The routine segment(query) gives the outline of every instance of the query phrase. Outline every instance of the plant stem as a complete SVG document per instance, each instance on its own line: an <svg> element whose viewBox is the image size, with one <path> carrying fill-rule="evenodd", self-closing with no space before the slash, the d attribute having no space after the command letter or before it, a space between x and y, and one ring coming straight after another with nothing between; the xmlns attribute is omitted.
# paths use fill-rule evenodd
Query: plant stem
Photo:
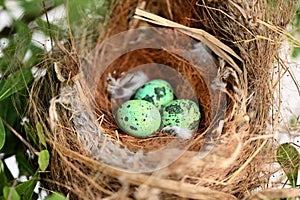
<svg viewBox="0 0 300 200"><path fill-rule="evenodd" d="M39 152L28 142L12 127L3 119L2 118L3 123L17 138L26 146L27 146L30 151L34 154L38 156L39 154Z"/></svg>

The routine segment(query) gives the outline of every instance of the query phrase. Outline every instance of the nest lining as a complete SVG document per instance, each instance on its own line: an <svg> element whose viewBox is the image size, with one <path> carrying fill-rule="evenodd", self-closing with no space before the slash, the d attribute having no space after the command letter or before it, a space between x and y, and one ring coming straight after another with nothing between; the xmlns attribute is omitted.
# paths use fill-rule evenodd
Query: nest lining
<svg viewBox="0 0 300 200"><path fill-rule="evenodd" d="M137 51L133 51L123 56L118 57L118 50L123 53L123 49L120 49L120 45L114 37L108 44L110 51L114 53L112 57L109 55L101 55L105 49L105 45L101 44L101 48L90 54L94 56L94 65L85 65L83 71L84 78L79 80L80 88L75 88L77 96L72 96L68 102L72 101L71 99L82 99L82 104L76 103L72 104L74 128L92 157L105 163L124 170L137 171L150 171L167 165L175 160L187 149L198 151L202 148L207 151L210 148L203 148L205 140L204 132L208 136L211 128L217 126L220 134L223 123L218 123L218 115L225 113L220 109L224 103L225 98L221 99L221 91L217 90L218 85L215 82L222 77L217 76L217 70L215 62L211 55L203 44L197 44L198 48L192 52L186 48L173 47L174 43L172 41L172 47L188 58L194 60L197 65L193 65L183 59L178 59L164 50L157 51L145 49ZM121 104L128 99L122 99L115 105L116 100L110 98L106 90L108 73L117 76L123 73L131 73L137 68L143 71L150 79L159 78L165 79L171 83L178 98L187 98L199 101L203 112L199 131L195 134L191 145L188 141L159 133L159 136L142 139L129 136L121 132L116 125L113 111ZM150 39L144 38L147 43L153 43ZM167 45L163 46L161 42L162 49L167 48L171 48ZM212 142L213 136L210 136L209 146ZM101 121L98 125L96 120L99 117ZM153 34L146 33L153 38ZM131 49L131 45L125 47ZM215 87L208 88L208 85ZM133 40L128 40L130 44ZM112 58L117 57L116 61ZM132 37L131 31L129 37ZM93 106L94 101L96 105ZM137 151L136 153L130 151Z"/></svg>

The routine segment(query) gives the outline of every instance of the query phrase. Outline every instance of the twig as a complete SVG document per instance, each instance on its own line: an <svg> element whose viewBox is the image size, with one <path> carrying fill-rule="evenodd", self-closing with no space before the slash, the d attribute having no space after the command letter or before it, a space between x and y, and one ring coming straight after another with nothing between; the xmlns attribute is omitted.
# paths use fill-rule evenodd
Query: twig
<svg viewBox="0 0 300 200"><path fill-rule="evenodd" d="M300 196L300 189L292 188L284 188L280 189L268 189L255 193L252 195L245 198L245 200L252 200L269 199L273 199L290 198L295 198Z"/></svg>
<svg viewBox="0 0 300 200"><path fill-rule="evenodd" d="M69 14L69 12L67 12L67 19L66 17L67 21L67 25L69 34L69 36L71 43L72 49L75 54L75 55L79 55L77 53L77 49L75 47L75 43L73 34L71 28L71 24ZM70 0L66 1L66 8L69 9L69 1Z"/></svg>
<svg viewBox="0 0 300 200"><path fill-rule="evenodd" d="M170 0L168 0L166 1L167 5L168 11L170 15L170 19L173 20L173 16L171 6Z"/></svg>
<svg viewBox="0 0 300 200"><path fill-rule="evenodd" d="M11 190L10 188L9 194L7 199L12 199L13 193L13 189L12 188L15 188L18 182L16 179L15 179L13 183Z"/></svg>
<svg viewBox="0 0 300 200"><path fill-rule="evenodd" d="M227 61L239 74L242 74L243 72L235 62L231 56L229 56L229 54L236 58L242 62L244 61L234 52L234 51L212 35L205 31L201 29L199 29L187 27L159 16L145 11L138 8L137 8L135 12L134 18L158 25L168 27L172 27L189 36L199 40L209 47L212 51L220 57Z"/></svg>
<svg viewBox="0 0 300 200"><path fill-rule="evenodd" d="M53 48L53 39L51 31L51 28L48 16L48 13L46 5L45 0L43 0L42 3L43 3L43 7L45 14L46 19L49 32L50 39L52 50Z"/></svg>
<svg viewBox="0 0 300 200"><path fill-rule="evenodd" d="M38 151L28 142L12 127L3 119L1 117L1 121L2 120L4 125L20 140L25 146L27 146L30 151L34 154L38 156L39 155L39 151Z"/></svg>
<svg viewBox="0 0 300 200"><path fill-rule="evenodd" d="M241 172L242 171L246 168L247 164L248 166L249 164L254 158L261 150L266 144L267 144L268 140L265 140L261 145L253 154L253 156L252 154L241 167L230 176L227 179L226 177L226 182L230 184L230 182L231 184L234 180Z"/></svg>
<svg viewBox="0 0 300 200"><path fill-rule="evenodd" d="M149 175L143 174L136 174L119 170L108 166L78 153L70 150L60 145L55 146L60 150L59 155L60 153L62 159L66 162L79 174L85 178L89 178L79 169L76 169L75 165L65 158L65 156L83 163L86 165L92 165L100 171L113 177L118 178L122 178L132 184L139 186L143 184L152 187L158 188L162 190L167 193L176 195L183 198L198 199L208 199L212 200L223 199L234 200L236 199L233 195L226 193L218 191L205 187L182 182L178 182L173 180L167 179L161 179L157 177ZM88 179L92 185L96 186L93 180Z"/></svg>
<svg viewBox="0 0 300 200"><path fill-rule="evenodd" d="M298 93L299 96L300 94L300 87L298 82L296 78L289 68L289 67L285 65L282 59L278 59L280 63L284 70L288 72L288 73L292 79L292 80L294 83L297 89Z"/></svg>

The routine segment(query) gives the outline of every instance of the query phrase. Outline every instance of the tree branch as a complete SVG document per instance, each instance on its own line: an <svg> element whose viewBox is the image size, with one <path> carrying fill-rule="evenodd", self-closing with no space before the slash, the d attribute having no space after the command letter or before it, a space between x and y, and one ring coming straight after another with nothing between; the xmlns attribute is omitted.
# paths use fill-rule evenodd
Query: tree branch
<svg viewBox="0 0 300 200"><path fill-rule="evenodd" d="M3 123L17 138L26 146L27 146L30 151L34 154L38 156L39 155L39 151L37 150L28 142L12 127L3 119L2 118Z"/></svg>

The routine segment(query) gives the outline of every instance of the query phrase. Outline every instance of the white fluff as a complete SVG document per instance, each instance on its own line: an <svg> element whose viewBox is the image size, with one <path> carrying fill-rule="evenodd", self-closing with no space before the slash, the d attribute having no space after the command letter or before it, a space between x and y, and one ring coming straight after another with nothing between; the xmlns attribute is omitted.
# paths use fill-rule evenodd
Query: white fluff
<svg viewBox="0 0 300 200"><path fill-rule="evenodd" d="M125 74L121 74L121 77L117 79L113 77L112 77L111 73L109 73L107 79L108 83L107 88L108 91L114 99L128 98L132 96L136 91L139 88L143 85L148 81L148 78L146 74L142 71L136 71L138 72L134 72Z"/></svg>
<svg viewBox="0 0 300 200"><path fill-rule="evenodd" d="M163 128L162 131L167 132L178 137L185 139L190 139L192 136L192 131L188 129L183 128L178 126L167 126Z"/></svg>

